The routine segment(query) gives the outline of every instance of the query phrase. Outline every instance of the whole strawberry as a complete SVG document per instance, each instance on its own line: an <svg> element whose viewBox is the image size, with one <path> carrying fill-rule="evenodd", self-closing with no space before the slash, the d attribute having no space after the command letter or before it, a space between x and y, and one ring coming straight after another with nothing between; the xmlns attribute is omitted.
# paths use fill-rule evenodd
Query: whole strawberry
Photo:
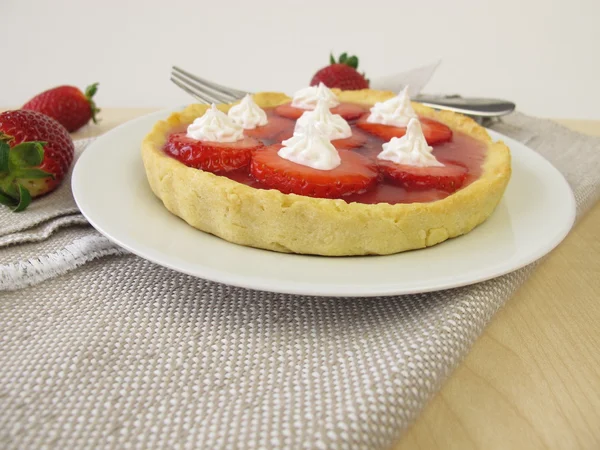
<svg viewBox="0 0 600 450"><path fill-rule="evenodd" d="M55 189L64 178L73 161L74 155L74 145L70 135L65 128L55 120L43 114L33 111L17 110L0 113L0 203L10 207L15 211L20 211L26 208L33 197L38 197Z"/></svg>
<svg viewBox="0 0 600 450"><path fill-rule="evenodd" d="M365 78L365 75L358 72L358 58L355 56L348 57L347 53L343 53L337 62L332 54L330 57L330 65L321 69L313 76L310 85L317 85L322 81L328 88L338 88L344 90L357 90L369 88L369 80Z"/></svg>
<svg viewBox="0 0 600 450"><path fill-rule="evenodd" d="M98 82L87 87L84 94L79 88L72 86L61 86L50 89L39 94L23 105L22 109L37 111L53 118L63 125L70 132L74 132L89 122L90 119L96 123L96 114L100 111L96 106L92 98L97 91Z"/></svg>

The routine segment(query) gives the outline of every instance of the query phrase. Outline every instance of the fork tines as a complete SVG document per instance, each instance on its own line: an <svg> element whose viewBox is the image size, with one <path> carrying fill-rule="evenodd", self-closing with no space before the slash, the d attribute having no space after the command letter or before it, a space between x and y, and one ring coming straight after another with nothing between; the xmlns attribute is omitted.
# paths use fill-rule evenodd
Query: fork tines
<svg viewBox="0 0 600 450"><path fill-rule="evenodd" d="M196 76L176 66L172 66L171 81L179 87L202 103L210 104L211 103L229 103L239 99L246 95L247 92L223 86Z"/></svg>

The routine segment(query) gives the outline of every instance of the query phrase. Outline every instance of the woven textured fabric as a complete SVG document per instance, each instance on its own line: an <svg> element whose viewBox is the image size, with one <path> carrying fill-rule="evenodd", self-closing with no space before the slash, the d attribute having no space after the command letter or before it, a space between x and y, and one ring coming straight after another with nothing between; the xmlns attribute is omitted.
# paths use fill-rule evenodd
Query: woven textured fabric
<svg viewBox="0 0 600 450"><path fill-rule="evenodd" d="M152 264L130 254L99 258L65 274L21 290L0 293L0 448L319 448L334 449L387 448L398 438L466 353L496 311L527 278L534 265L491 281L457 289L418 295L365 299L304 297L245 290L190 277ZM553 123L515 114L498 126L499 131L529 134L529 146L538 150L563 172L575 191L580 216L600 195L600 140L573 133ZM44 243L70 232L64 229Z"/></svg>
<svg viewBox="0 0 600 450"><path fill-rule="evenodd" d="M23 230L14 232L0 237L0 247L20 244L15 249L23 247L21 244L35 243L33 247L35 254L31 256L39 254L40 241L46 241L49 237L60 229L77 225L88 225L87 220L79 213L75 213L52 218L40 224L36 224ZM8 209L4 208L4 212L8 215ZM18 215L11 213L19 219Z"/></svg>

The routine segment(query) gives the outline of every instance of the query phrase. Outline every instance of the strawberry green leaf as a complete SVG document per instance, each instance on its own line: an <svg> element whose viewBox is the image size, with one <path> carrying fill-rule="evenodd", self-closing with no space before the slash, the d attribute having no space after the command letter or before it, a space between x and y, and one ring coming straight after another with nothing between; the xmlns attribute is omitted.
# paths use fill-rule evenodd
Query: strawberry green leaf
<svg viewBox="0 0 600 450"><path fill-rule="evenodd" d="M345 63L349 66L355 69L357 69L358 65L358 59L356 56L352 56L348 58Z"/></svg>
<svg viewBox="0 0 600 450"><path fill-rule="evenodd" d="M86 88L85 95L90 105L92 122L97 123L97 119L96 115L101 111L97 106L92 97L97 93L99 83L94 83Z"/></svg>
<svg viewBox="0 0 600 450"><path fill-rule="evenodd" d="M98 87L99 83L94 83L91 85L86 87L85 94L85 96L89 99L90 99L96 94Z"/></svg>
<svg viewBox="0 0 600 450"><path fill-rule="evenodd" d="M16 199L18 198L18 191L14 183L15 176L10 173L1 180L0 189L4 194Z"/></svg>
<svg viewBox="0 0 600 450"><path fill-rule="evenodd" d="M18 212L22 211L28 207L31 202L32 198L28 190L21 185L18 185L19 195L19 201L17 205L13 210L13 212Z"/></svg>
<svg viewBox="0 0 600 450"><path fill-rule="evenodd" d="M10 196L1 191L0 192L0 204L13 208L18 205L18 200L16 200Z"/></svg>
<svg viewBox="0 0 600 450"><path fill-rule="evenodd" d="M9 157L9 165L14 168L19 168L39 166L42 163L44 155L44 150L43 146L47 143L38 141L31 141L22 143L15 146L10 150Z"/></svg>
<svg viewBox="0 0 600 450"><path fill-rule="evenodd" d="M336 64L336 61L332 53L330 53L330 64Z"/></svg>
<svg viewBox="0 0 600 450"><path fill-rule="evenodd" d="M0 183L0 204L1 204L11 207L14 212L18 212L24 210L31 203L32 199L30 192L23 186L15 181L15 173L8 173ZM29 170L39 172L44 172L38 169L23 169L25 172Z"/></svg>
<svg viewBox="0 0 600 450"><path fill-rule="evenodd" d="M339 58L339 63L343 63L342 64L346 63L348 56L346 52L345 52L341 54Z"/></svg>
<svg viewBox="0 0 600 450"><path fill-rule="evenodd" d="M18 169L12 172L15 178L24 179L33 179L54 178L54 175L50 173L40 169L34 168L25 168L23 169Z"/></svg>
<svg viewBox="0 0 600 450"><path fill-rule="evenodd" d="M7 142L0 140L0 173L3 172L8 172L9 168L9 159L10 147Z"/></svg>

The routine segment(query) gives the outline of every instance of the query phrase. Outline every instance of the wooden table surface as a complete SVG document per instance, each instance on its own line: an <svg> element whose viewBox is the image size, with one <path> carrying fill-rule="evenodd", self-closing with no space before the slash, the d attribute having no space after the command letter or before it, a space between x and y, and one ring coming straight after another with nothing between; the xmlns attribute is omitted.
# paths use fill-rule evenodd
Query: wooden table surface
<svg viewBox="0 0 600 450"><path fill-rule="evenodd" d="M526 283L495 317L465 359L394 449L536 449L541 448L564 449L600 449L600 202L578 223L564 242L545 259ZM86 127L74 136L81 137L97 135L127 120L152 111L148 109L104 109L101 124ZM586 133L600 136L600 121L556 120L567 126Z"/></svg>

